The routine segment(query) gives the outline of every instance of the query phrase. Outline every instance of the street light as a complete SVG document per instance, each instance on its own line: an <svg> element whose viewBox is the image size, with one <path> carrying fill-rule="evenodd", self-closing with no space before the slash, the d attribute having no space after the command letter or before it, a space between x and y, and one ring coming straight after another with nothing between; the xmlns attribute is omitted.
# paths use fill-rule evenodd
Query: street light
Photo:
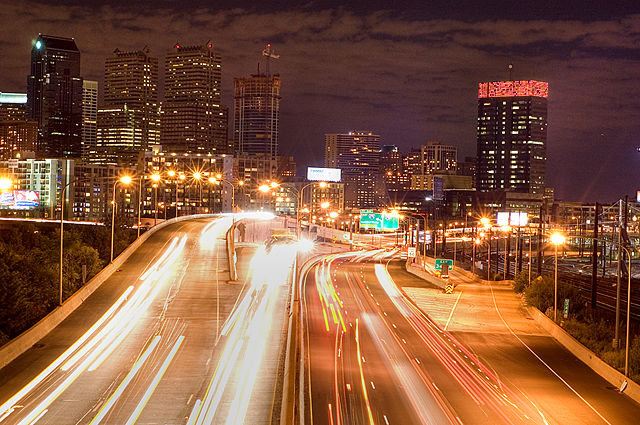
<svg viewBox="0 0 640 425"><path fill-rule="evenodd" d="M154 228L157 224L157 210L158 206L157 195L158 184L161 178L161 176L157 173L153 173L150 177L153 182L154 194Z"/></svg>
<svg viewBox="0 0 640 425"><path fill-rule="evenodd" d="M129 185L133 179L129 176L123 176L114 182L113 188L112 207L112 215L111 232L111 236L110 263L113 263L114 251L114 234L115 212L116 206L115 191L117 183L119 182L125 185Z"/></svg>
<svg viewBox="0 0 640 425"><path fill-rule="evenodd" d="M11 179L7 178L0 178L0 190L2 191L6 191L12 189L13 185L13 181Z"/></svg>
<svg viewBox="0 0 640 425"><path fill-rule="evenodd" d="M551 241L554 246L555 265L554 284L554 322L557 321L557 295L558 273L558 262L557 251L558 245L561 245L565 243L565 236L559 233L555 233L551 235Z"/></svg>
<svg viewBox="0 0 640 425"><path fill-rule="evenodd" d="M202 211L202 184L203 174L198 171L197 171L193 173L193 178L198 182L199 190L199 198L200 210L200 214Z"/></svg>

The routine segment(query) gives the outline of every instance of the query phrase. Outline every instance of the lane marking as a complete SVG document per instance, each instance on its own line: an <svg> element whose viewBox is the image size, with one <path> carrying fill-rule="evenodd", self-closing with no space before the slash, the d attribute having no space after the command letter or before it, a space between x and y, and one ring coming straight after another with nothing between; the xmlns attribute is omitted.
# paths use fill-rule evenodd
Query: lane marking
<svg viewBox="0 0 640 425"><path fill-rule="evenodd" d="M463 290L460 290L459 294L453 307L452 308L447 321L444 328L444 331L447 331L448 326L451 320L455 310L458 304L462 294Z"/></svg>
<svg viewBox="0 0 640 425"><path fill-rule="evenodd" d="M489 284L495 309L503 323L514 337L530 352L552 373L568 388L592 410L599 417L606 423L609 425L613 425L601 414L581 395L564 379L554 370L529 346L519 337L507 323L503 317L498 307L492 285Z"/></svg>
<svg viewBox="0 0 640 425"><path fill-rule="evenodd" d="M126 423L126 425L132 425L136 422L152 395L160 381L161 380L182 343L185 337L181 335L176 342L151 383L133 412Z"/></svg>
<svg viewBox="0 0 640 425"><path fill-rule="evenodd" d="M114 393L109 398L105 404L103 405L98 414L90 423L90 425L97 424L101 422L122 394L146 361L160 341L161 336L157 335L152 341L143 354L134 364L131 370L127 374Z"/></svg>

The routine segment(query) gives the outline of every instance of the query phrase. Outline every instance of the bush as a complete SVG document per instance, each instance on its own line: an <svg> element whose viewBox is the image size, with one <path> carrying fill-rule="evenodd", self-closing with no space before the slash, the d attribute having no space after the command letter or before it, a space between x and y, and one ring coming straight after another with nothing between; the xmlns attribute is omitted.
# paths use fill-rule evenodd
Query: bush
<svg viewBox="0 0 640 425"><path fill-rule="evenodd" d="M503 279L503 275L499 273L497 273L493 275L493 280L496 281L502 281Z"/></svg>
<svg viewBox="0 0 640 425"><path fill-rule="evenodd" d="M533 280L529 286L524 291L526 302L530 305L535 307L544 313L549 308L553 308L554 299L553 295L554 281L548 277L544 277L539 276L537 279Z"/></svg>
<svg viewBox="0 0 640 425"><path fill-rule="evenodd" d="M523 293L526 288L529 284L528 277L528 272L521 272L521 273L517 275L514 279L513 284L513 288L516 293Z"/></svg>

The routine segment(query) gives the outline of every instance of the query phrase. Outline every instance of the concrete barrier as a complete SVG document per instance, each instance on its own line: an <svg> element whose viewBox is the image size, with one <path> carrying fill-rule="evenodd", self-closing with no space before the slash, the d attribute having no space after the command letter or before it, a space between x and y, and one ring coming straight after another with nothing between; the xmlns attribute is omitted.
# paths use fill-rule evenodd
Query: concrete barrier
<svg viewBox="0 0 640 425"><path fill-rule="evenodd" d="M422 279L431 284L444 289L445 287L445 281L430 274L425 271L422 267L408 261L405 264L406 271Z"/></svg>
<svg viewBox="0 0 640 425"><path fill-rule="evenodd" d="M539 310L534 307L528 307L528 311L532 318L555 339L563 346L600 376L609 382L617 388L620 388L623 382L627 379L628 385L624 393L635 401L640 403L640 385L628 379L620 372L603 361L593 352L587 348Z"/></svg>
<svg viewBox="0 0 640 425"><path fill-rule="evenodd" d="M201 217L213 217L212 213L199 215L174 218L161 223L147 231L138 238L121 253L113 262L104 268L88 282L59 306L27 330L1 347L0 348L0 369L8 364L29 349L63 321L72 313L91 295L129 258L131 254L155 232L173 223Z"/></svg>

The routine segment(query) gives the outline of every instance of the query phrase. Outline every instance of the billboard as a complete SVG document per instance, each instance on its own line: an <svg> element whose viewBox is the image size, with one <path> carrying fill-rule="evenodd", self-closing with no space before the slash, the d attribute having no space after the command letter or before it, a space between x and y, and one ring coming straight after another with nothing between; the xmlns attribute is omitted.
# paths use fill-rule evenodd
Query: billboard
<svg viewBox="0 0 640 425"><path fill-rule="evenodd" d="M39 206L39 193L35 191L12 190L14 191L7 191L0 194L0 207L12 209L27 209L34 208Z"/></svg>
<svg viewBox="0 0 640 425"><path fill-rule="evenodd" d="M360 219L360 227L365 228L370 228L375 229L379 231L389 231L398 229L399 225L399 217L397 214L381 213L365 213L361 212Z"/></svg>
<svg viewBox="0 0 640 425"><path fill-rule="evenodd" d="M497 222L496 220L498 226L526 226L528 223L528 214L524 212L498 212L497 215Z"/></svg>
<svg viewBox="0 0 640 425"><path fill-rule="evenodd" d="M337 182L341 182L341 169L331 168L324 168L308 167L307 174L307 179L310 181L318 181Z"/></svg>

